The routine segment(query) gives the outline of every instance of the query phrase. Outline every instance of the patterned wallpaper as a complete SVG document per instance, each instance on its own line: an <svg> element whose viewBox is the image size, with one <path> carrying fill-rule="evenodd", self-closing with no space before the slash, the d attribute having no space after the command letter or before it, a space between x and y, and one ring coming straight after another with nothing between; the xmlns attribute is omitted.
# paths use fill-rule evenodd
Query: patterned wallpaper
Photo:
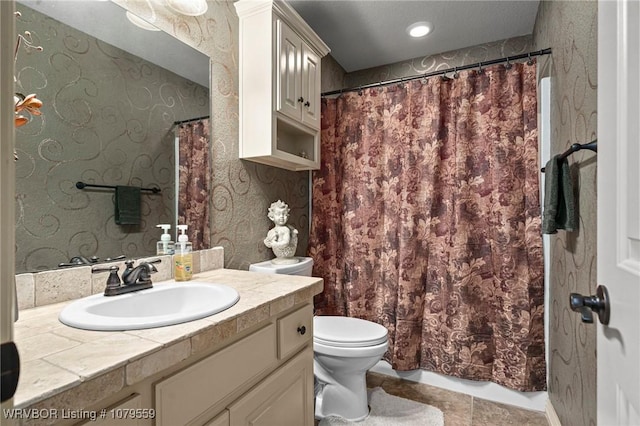
<svg viewBox="0 0 640 426"><path fill-rule="evenodd" d="M119 4L142 17L153 20L158 27L211 57L211 89L210 93L212 125L213 190L212 231L211 245L224 247L225 268L248 269L249 264L274 257L271 251L264 246L263 241L268 231L273 225L267 217L269 204L280 199L286 202L291 209L289 223L299 230L297 255L305 255L308 242L309 222L309 172L292 172L239 159L238 130L239 101L238 96L238 20L232 1L209 1L207 13L198 17L176 16L159 3L131 0L113 0Z"/></svg>
<svg viewBox="0 0 640 426"><path fill-rule="evenodd" d="M579 211L579 229L571 234L561 231L552 238L552 255L550 291L550 334L549 397L563 425L596 425L596 325L581 323L579 314L570 310L568 301L571 291L586 295L595 294L596 282L596 198L596 158L591 151L574 153L570 158ZM534 33L534 44L536 49L551 47L554 53L540 62L540 69L547 69L551 79L551 154L564 152L571 144L589 142L597 136L597 1L541 1Z"/></svg>
<svg viewBox="0 0 640 426"><path fill-rule="evenodd" d="M430 56L417 58L374 68L348 73L345 79L346 87L352 87L403 77L455 67L492 59L529 52L532 46L532 36L522 36L504 40L488 43Z"/></svg>
<svg viewBox="0 0 640 426"><path fill-rule="evenodd" d="M21 5L17 6L22 15L16 22L19 32L30 31L35 44L44 47L42 52L21 50L16 65L17 90L26 94L35 92L44 103L41 115L16 131L16 144L19 160L16 164L16 272L49 269L78 255L88 257L141 256L155 254L155 244L161 232L154 226L159 223L174 223L174 150L173 121L209 115L207 89ZM116 225L114 221L114 190L78 190L74 183L80 180L89 183L112 185L159 186L162 194L143 193L141 199L142 225Z"/></svg>

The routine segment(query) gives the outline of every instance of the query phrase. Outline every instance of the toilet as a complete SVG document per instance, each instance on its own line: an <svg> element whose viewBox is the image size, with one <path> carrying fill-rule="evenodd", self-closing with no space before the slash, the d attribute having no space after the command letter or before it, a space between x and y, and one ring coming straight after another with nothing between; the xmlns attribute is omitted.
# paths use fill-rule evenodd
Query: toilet
<svg viewBox="0 0 640 426"><path fill-rule="evenodd" d="M366 372L381 360L388 347L387 329L379 324L357 318L334 316L315 316L314 321L314 373L317 380L315 417L319 419L331 416L338 416L350 421L361 421L369 414L366 384Z"/></svg>
<svg viewBox="0 0 640 426"><path fill-rule="evenodd" d="M376 323L356 318L336 316L315 316L313 324L314 374L316 379L315 392L315 418L320 419L331 416L338 416L350 421L358 421L366 418L369 413L366 384L366 372L380 360L388 348L388 332L386 328ZM300 256L298 264L274 264L270 260L250 265L249 271L276 274L311 276L313 264L313 258Z"/></svg>

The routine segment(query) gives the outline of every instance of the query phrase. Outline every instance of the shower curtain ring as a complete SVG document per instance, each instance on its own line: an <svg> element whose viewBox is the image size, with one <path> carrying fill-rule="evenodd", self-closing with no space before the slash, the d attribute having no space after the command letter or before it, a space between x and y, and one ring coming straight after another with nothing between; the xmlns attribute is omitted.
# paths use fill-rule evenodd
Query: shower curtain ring
<svg viewBox="0 0 640 426"><path fill-rule="evenodd" d="M528 53L527 56L528 58L527 65L531 66L532 64L533 66L533 61L531 57L531 53Z"/></svg>
<svg viewBox="0 0 640 426"><path fill-rule="evenodd" d="M459 78L459 74L457 70L457 67L454 67L454 73L453 75L454 79L458 79Z"/></svg>
<svg viewBox="0 0 640 426"><path fill-rule="evenodd" d="M512 68L512 64L510 63L510 59L508 56L506 59L506 64L504 65L505 69L509 70L510 69Z"/></svg>
<svg viewBox="0 0 640 426"><path fill-rule="evenodd" d="M484 74L484 70L482 66L482 62L479 62L478 67L478 73L480 74Z"/></svg>

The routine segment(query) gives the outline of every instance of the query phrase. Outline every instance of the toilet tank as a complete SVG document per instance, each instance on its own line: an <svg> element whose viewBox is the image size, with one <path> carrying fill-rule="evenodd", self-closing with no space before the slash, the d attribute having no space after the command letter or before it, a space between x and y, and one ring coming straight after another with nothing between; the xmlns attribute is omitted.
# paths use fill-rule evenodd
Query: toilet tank
<svg viewBox="0 0 640 426"><path fill-rule="evenodd" d="M312 276L313 259L310 257L297 257L300 261L294 264L278 265L275 264L270 260L249 265L249 271L256 272L275 274L297 275L302 276Z"/></svg>

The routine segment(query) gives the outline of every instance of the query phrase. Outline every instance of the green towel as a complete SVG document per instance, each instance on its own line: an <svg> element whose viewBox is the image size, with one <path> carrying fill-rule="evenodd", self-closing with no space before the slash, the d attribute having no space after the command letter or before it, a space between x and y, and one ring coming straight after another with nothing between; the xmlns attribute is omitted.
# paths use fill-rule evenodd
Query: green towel
<svg viewBox="0 0 640 426"><path fill-rule="evenodd" d="M558 155L547 162L545 169L545 192L544 209L542 221L542 232L545 234L555 234L559 228L568 231L573 231L577 229L577 219L574 195L569 165L566 159L560 160Z"/></svg>
<svg viewBox="0 0 640 426"><path fill-rule="evenodd" d="M115 223L119 225L139 225L141 222L141 192L140 187L124 186L117 186L115 194Z"/></svg>

